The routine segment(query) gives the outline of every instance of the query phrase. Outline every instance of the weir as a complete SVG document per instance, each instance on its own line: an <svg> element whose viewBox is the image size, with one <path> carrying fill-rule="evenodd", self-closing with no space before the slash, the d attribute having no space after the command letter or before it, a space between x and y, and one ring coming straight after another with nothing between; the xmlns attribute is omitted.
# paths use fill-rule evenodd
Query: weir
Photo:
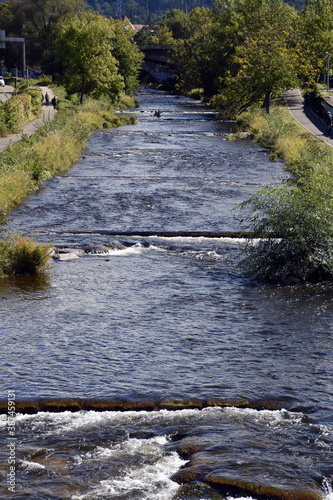
<svg viewBox="0 0 333 500"><path fill-rule="evenodd" d="M261 284L245 276L239 265L245 240L253 235L245 231L234 209L262 187L283 182L283 163L273 160L248 139L229 141L230 122L216 121L201 102L147 89L139 95L138 124L94 133L83 156L68 174L50 179L9 217L8 230L32 235L52 245L58 253L71 248L83 257L67 261L53 260L47 275L17 277L0 280L0 328L2 336L2 382L12 393L0 395L0 425L2 450L8 442L8 407L15 421L16 487L22 497L92 500L102 498L182 500L250 497L256 500L332 500L332 492L332 350L333 332L332 285L280 286ZM1 465L0 498L7 496L8 457L3 456Z"/></svg>

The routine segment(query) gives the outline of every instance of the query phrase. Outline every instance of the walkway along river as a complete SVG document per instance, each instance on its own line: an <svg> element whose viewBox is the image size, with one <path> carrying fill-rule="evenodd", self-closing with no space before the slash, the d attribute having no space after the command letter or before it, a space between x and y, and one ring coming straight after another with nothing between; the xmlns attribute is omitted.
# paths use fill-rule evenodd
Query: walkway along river
<svg viewBox="0 0 333 500"><path fill-rule="evenodd" d="M263 185L280 182L284 175L281 163L270 161L268 155L248 140L232 141L225 140L232 124L216 122L212 112L199 102L147 90L139 94L138 125L94 133L81 160L66 175L50 180L7 220L9 229L35 235L39 241L52 241L60 252L47 277L1 280L0 330L2 337L2 406L26 411L9 420L1 414L1 498L97 500L102 499L139 499L144 500L236 498L275 500L332 499L333 460L332 383L333 291L329 285L282 287L262 285L243 276L237 265L245 241L225 238L124 236L125 231L239 231L241 227L234 207ZM106 235L119 231L123 236ZM67 409L74 411L45 411Z"/></svg>

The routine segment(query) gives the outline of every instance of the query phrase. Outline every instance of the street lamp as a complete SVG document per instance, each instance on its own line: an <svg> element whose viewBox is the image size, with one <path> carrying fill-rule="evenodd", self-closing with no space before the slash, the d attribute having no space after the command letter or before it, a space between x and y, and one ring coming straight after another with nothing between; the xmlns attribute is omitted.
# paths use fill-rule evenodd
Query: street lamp
<svg viewBox="0 0 333 500"><path fill-rule="evenodd" d="M327 52L325 52L325 55L327 55L327 92L329 92L330 84L330 60L331 54Z"/></svg>

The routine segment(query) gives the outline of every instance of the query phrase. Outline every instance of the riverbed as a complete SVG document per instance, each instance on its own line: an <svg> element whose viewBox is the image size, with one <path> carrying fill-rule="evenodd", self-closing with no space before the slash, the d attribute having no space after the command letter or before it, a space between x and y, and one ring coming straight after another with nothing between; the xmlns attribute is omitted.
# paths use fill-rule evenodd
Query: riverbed
<svg viewBox="0 0 333 500"><path fill-rule="evenodd" d="M2 336L2 399L6 401L8 389L15 394L15 404L24 401L33 409L15 417L15 436L9 435L8 422L2 414L1 497L39 499L186 499L237 498L302 500L322 498L332 500L332 414L333 392L332 383L333 293L329 285L280 287L258 283L245 276L238 266L246 242L241 238L205 238L207 232L234 232L244 230L238 205L261 187L281 183L286 177L281 161L271 161L267 152L247 139L236 139L231 135L233 122L217 119L214 112L198 101L146 89L138 95L139 108L127 112L137 115L138 124L94 133L81 159L67 174L50 180L8 218L7 229L18 231L72 252L71 260L54 259L47 275L36 278L5 279L0 282L0 332ZM15 492L8 491L8 445L15 439ZM77 402L76 411L47 412L41 402L53 400ZM118 400L126 405L116 410L98 408L98 401L110 402ZM178 234L172 237L154 236L167 230ZM203 236L183 236L188 231L202 232ZM147 231L151 236L135 236L135 232Z"/></svg>

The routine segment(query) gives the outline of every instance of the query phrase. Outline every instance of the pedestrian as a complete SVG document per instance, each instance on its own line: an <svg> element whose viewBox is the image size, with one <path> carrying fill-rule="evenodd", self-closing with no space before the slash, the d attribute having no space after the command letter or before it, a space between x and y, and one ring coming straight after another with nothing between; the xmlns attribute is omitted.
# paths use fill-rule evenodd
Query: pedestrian
<svg viewBox="0 0 333 500"><path fill-rule="evenodd" d="M55 109L56 109L57 103L57 98L55 95L52 99L52 101L51 101L54 108Z"/></svg>
<svg viewBox="0 0 333 500"><path fill-rule="evenodd" d="M49 95L46 91L45 96L45 100L46 106L48 106L50 101Z"/></svg>
<svg viewBox="0 0 333 500"><path fill-rule="evenodd" d="M328 111L326 115L325 121L326 123L326 133L329 137L330 135L333 123L333 120L332 115L330 111Z"/></svg>

